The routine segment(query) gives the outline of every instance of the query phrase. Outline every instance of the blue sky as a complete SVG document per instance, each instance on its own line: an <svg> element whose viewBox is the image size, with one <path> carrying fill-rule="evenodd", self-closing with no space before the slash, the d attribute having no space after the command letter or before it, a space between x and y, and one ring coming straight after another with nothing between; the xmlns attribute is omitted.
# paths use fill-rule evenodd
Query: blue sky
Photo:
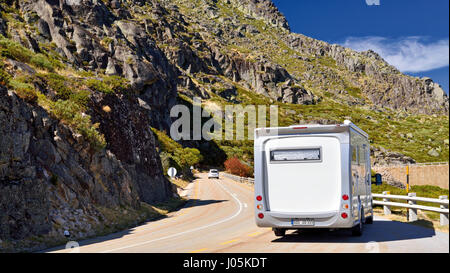
<svg viewBox="0 0 450 273"><path fill-rule="evenodd" d="M406 74L422 77L429 77L441 85L448 95L449 86L449 0L344 0L272 0L279 9L286 17L293 32L300 33L310 37L332 43L337 43L358 50L372 49L378 52L383 58ZM379 1L379 5L369 5L365 2L375 2Z"/></svg>

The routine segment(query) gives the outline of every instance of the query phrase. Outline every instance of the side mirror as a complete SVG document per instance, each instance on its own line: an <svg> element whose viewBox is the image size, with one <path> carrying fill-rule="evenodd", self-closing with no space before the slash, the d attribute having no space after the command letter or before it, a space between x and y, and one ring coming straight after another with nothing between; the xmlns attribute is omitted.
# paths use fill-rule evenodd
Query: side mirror
<svg viewBox="0 0 450 273"><path fill-rule="evenodd" d="M382 185L382 175L378 173L375 175L375 185Z"/></svg>

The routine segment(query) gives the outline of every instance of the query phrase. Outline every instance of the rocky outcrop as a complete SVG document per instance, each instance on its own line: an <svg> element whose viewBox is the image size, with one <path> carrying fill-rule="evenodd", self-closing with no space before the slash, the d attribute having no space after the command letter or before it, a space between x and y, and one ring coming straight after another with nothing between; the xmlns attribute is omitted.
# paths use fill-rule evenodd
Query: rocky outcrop
<svg viewBox="0 0 450 273"><path fill-rule="evenodd" d="M146 33L146 24L128 21L129 13L123 13L123 6L113 1L107 7L103 1L49 1L41 0L34 3L23 3L21 9L34 11L40 18L37 22L39 33L36 39L55 43L59 52L74 66L88 70L104 70L107 75L119 75L128 79L135 89L139 90L141 99L151 105L151 123L154 127L167 129L170 125L168 109L176 102L176 87L177 71L168 61L165 56L157 47L152 37Z"/></svg>
<svg viewBox="0 0 450 273"><path fill-rule="evenodd" d="M376 53L370 50L366 52L358 53L348 50L334 44L331 48L330 55L336 60L337 64L346 67L349 71L362 73L371 78L361 85L361 89L370 99L375 104L397 110L411 111L416 113L429 114L449 111L449 101L447 96L440 86L432 81L430 78L419 78L403 75L396 69L388 64Z"/></svg>
<svg viewBox="0 0 450 273"><path fill-rule="evenodd" d="M108 144L107 148L120 162L129 175L133 185L137 192L140 200L149 203L163 201L168 197L172 196L172 190L167 180L162 172L162 168L159 156L156 150L156 141L153 134L150 129L150 111L140 107L138 98L124 95L125 94L113 95L105 95L100 93L92 94L91 111L93 121L100 123L99 129L105 136Z"/></svg>
<svg viewBox="0 0 450 273"><path fill-rule="evenodd" d="M382 147L377 147L371 146L371 156L372 160L371 164L374 166L395 165L415 164L416 162L413 158L409 157L398 152L396 152L390 151Z"/></svg>
<svg viewBox="0 0 450 273"><path fill-rule="evenodd" d="M148 126L147 114L140 111L136 101L121 100L113 95L105 97L99 94L93 96L93 112L103 105L108 104L113 110L110 114L94 113L93 117L102 119L101 131L108 135L108 148L94 153L87 141L62 123L54 119L42 108L25 102L3 86L0 86L0 163L0 239L19 240L33 236L44 235L50 237L61 238L64 230L70 230L75 239L94 235L96 229L109 224L99 208L111 208L123 207L133 210L140 209L140 201L152 202L164 200L172 196L171 188L163 176L153 137Z"/></svg>
<svg viewBox="0 0 450 273"><path fill-rule="evenodd" d="M419 78L405 75L401 73L394 67L385 62L377 53L371 50L364 52L357 52L347 48L335 44L331 45L327 43L296 34L290 34L286 39L291 48L295 49L307 55L319 56L328 56L335 60L337 65L344 68L350 72L349 80L359 88L370 100L370 102L376 105L396 110L400 110L424 114L440 113L449 111L449 99L438 83L434 83L430 78Z"/></svg>
<svg viewBox="0 0 450 273"><path fill-rule="evenodd" d="M263 20L270 25L276 26L288 31L290 30L288 23L286 19L280 12L276 6L274 5L272 1L268 0L227 0L226 2L230 3L238 9L246 14L255 18Z"/></svg>

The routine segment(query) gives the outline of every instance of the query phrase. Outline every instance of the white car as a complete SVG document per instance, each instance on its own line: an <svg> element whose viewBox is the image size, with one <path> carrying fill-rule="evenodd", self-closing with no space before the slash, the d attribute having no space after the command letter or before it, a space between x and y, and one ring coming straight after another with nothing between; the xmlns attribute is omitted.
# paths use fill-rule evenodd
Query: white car
<svg viewBox="0 0 450 273"><path fill-rule="evenodd" d="M219 173L217 169L210 169L209 173L208 174L208 179L214 178L219 179Z"/></svg>

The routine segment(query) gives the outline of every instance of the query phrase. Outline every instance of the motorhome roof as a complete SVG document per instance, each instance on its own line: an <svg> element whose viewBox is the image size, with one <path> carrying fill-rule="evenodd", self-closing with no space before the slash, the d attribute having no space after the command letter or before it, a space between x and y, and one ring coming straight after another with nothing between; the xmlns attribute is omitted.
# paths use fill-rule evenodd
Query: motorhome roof
<svg viewBox="0 0 450 273"><path fill-rule="evenodd" d="M280 127L260 128L256 129L256 135L259 136L269 135L273 134L273 131L277 131L277 135L284 135L297 133L301 132L302 133L337 133L346 131L351 128L368 138L368 134L361 129L350 121L346 120L343 124L326 125L314 124L298 125L294 125L287 127Z"/></svg>

